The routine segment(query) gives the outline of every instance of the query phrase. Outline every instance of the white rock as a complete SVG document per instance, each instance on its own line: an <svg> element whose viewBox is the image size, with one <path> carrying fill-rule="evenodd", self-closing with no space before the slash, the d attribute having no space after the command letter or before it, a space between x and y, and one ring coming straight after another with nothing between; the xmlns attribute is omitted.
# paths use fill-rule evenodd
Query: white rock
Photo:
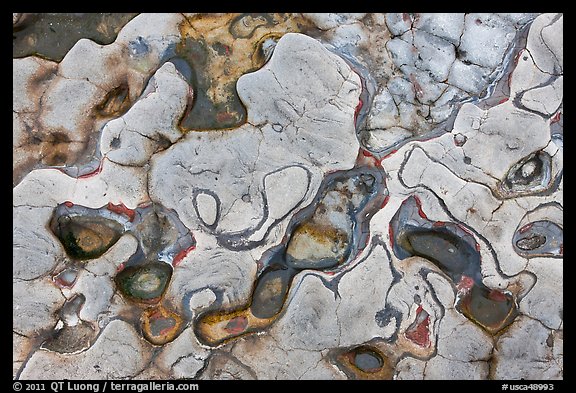
<svg viewBox="0 0 576 393"><path fill-rule="evenodd" d="M395 370L395 374L394 379L401 380L420 380L424 379L424 371L426 367L427 363L425 361L421 360L411 357L405 357L399 361L396 365Z"/></svg>
<svg viewBox="0 0 576 393"><path fill-rule="evenodd" d="M461 114L470 113L463 110L459 113L454 125L454 130L463 134L468 138L468 142L462 147L464 154L471 159L471 164L482 169L487 174L497 179L503 179L510 167L523 158L547 145L549 141L549 127L540 116L516 108L508 101L485 112L475 110L472 116L480 121L480 128L476 131L470 123L466 124L466 120L460 118Z"/></svg>
<svg viewBox="0 0 576 393"><path fill-rule="evenodd" d="M413 19L411 15L406 13L400 14L402 13L386 13L386 25L390 31L394 35L401 35L410 29L412 24Z"/></svg>
<svg viewBox="0 0 576 393"><path fill-rule="evenodd" d="M284 348L275 341L273 337L267 336L250 336L239 341L231 352L238 360L242 364L256 375L258 379L271 380L285 380L310 379L308 372L314 370L315 379L322 379L324 376L332 380L337 374L334 369L322 362L322 353L318 351L291 348L289 349ZM261 362L261 356L267 357L268 362Z"/></svg>
<svg viewBox="0 0 576 393"><path fill-rule="evenodd" d="M195 201L199 217L206 226L211 226L215 224L217 220L218 214L218 203L216 199L212 195L202 192L201 192L196 195Z"/></svg>
<svg viewBox="0 0 576 393"><path fill-rule="evenodd" d="M198 240L197 247L189 256L176 266L165 296L174 300L174 306L183 314L189 313L190 307L197 315L213 302L211 292L199 292L207 288L215 294L220 307L231 308L242 306L248 302L256 275L256 264L248 251L230 251L215 244L209 245ZM205 294L200 299L192 300L197 292ZM189 294L192 298L188 298Z"/></svg>
<svg viewBox="0 0 576 393"><path fill-rule="evenodd" d="M13 378L16 379L16 376L22 365L28 356L32 342L32 340L26 337L13 332L12 336L13 338Z"/></svg>
<svg viewBox="0 0 576 393"><path fill-rule="evenodd" d="M208 361L205 370L199 377L199 379L206 380L255 380L257 377L254 371L227 352L214 352Z"/></svg>
<svg viewBox="0 0 576 393"><path fill-rule="evenodd" d="M416 31L414 34L414 47L417 49L418 57L414 64L421 70L429 72L435 82L441 82L447 79L450 71L450 68L456 57L454 45L432 34L422 31Z"/></svg>
<svg viewBox="0 0 576 393"><path fill-rule="evenodd" d="M489 69L473 64L466 64L457 58L452 65L448 79L448 83L466 92L471 95L479 95L484 90L488 83L491 72Z"/></svg>
<svg viewBox="0 0 576 393"><path fill-rule="evenodd" d="M85 262L84 268L91 273L98 276L102 276L106 275L110 277L114 276L123 263L127 262L130 257L135 254L138 246L138 241L133 234L128 232L121 236L115 244L99 258L86 261Z"/></svg>
<svg viewBox="0 0 576 393"><path fill-rule="evenodd" d="M426 365L423 379L430 380L483 380L488 378L489 368L487 362L478 361L472 363L450 360L438 355L427 362Z"/></svg>
<svg viewBox="0 0 576 393"><path fill-rule="evenodd" d="M392 336L383 331L384 329L377 324L375 316L381 310L385 308L385 301L390 287L393 283L394 278L391 263L382 245L376 244L368 256L359 262L339 280L338 289L340 300L336 313L336 317L341 331L339 345L345 347L368 341L375 337Z"/></svg>
<svg viewBox="0 0 576 393"><path fill-rule="evenodd" d="M193 378L199 370L203 368L205 360L209 354L209 351L199 346L196 340L191 327L188 327L173 341L164 345L156 359L155 362L162 370L177 378Z"/></svg>
<svg viewBox="0 0 576 393"><path fill-rule="evenodd" d="M266 195L270 217L277 220L282 218L303 201L307 193L309 185L309 173L305 168L298 166L290 166L268 174L264 178L264 188Z"/></svg>
<svg viewBox="0 0 576 393"><path fill-rule="evenodd" d="M552 258L531 258L527 265L526 270L536 274L536 283L529 293L524 297L520 303L520 311L527 315L540 321L542 324L551 329L558 329L563 320L563 268L562 261Z"/></svg>
<svg viewBox="0 0 576 393"><path fill-rule="evenodd" d="M491 337L478 326L473 323L450 307L446 312L440 323L438 335L438 341L437 354L447 360L469 363L483 360L488 361L490 357L493 345Z"/></svg>
<svg viewBox="0 0 576 393"><path fill-rule="evenodd" d="M104 92L94 85L85 80L66 79L62 77L56 77L45 92L40 119L43 128L52 130L52 132L62 132L71 140L86 140L86 133L91 129L91 121L89 120L92 114L92 109L104 96Z"/></svg>
<svg viewBox="0 0 576 393"><path fill-rule="evenodd" d="M79 314L80 319L86 321L97 322L99 315L108 311L115 289L115 285L110 276L98 276L93 274L88 271L81 271L71 293L84 295L86 300Z"/></svg>
<svg viewBox="0 0 576 393"><path fill-rule="evenodd" d="M522 97L521 102L524 107L547 115L552 115L558 110L563 100L563 78L561 75L560 77L552 82L552 83L542 87L532 89L525 92Z"/></svg>
<svg viewBox="0 0 576 393"><path fill-rule="evenodd" d="M464 26L465 14L459 13L426 13L422 14L419 14L417 19L414 22L414 27L420 30L425 31L438 37L442 38L455 45L460 44L460 38L463 32Z"/></svg>
<svg viewBox="0 0 576 393"><path fill-rule="evenodd" d="M179 143L153 157L150 175L150 194L153 199L178 212L183 223L192 229L198 227L198 220L188 202L196 190L211 190L221 202L221 213L218 229L220 233L238 236L262 227L266 220L262 196L264 175L284 167L299 165L307 167L311 172L309 197L315 194L323 174L330 171L352 167L359 147L354 131L354 112L360 92L360 79L342 59L331 53L315 40L299 34L286 34L279 41L269 62L261 70L241 76L237 83L238 94L247 107L249 123L232 132L188 133ZM281 126L283 131L279 133L270 127L255 128L267 122ZM282 208L277 214L294 206Z"/></svg>
<svg viewBox="0 0 576 393"><path fill-rule="evenodd" d="M493 367L495 379L541 379L550 380L563 378L563 363L561 358L555 358L553 354L554 348L548 345L549 339L554 334L539 322L528 317L519 316L517 320L499 339L496 346L495 355L496 361Z"/></svg>
<svg viewBox="0 0 576 393"><path fill-rule="evenodd" d="M560 14L544 14L537 17L533 22L529 32L526 45L526 49L531 53L535 63L539 69L546 73L558 75L563 72L563 16Z"/></svg>
<svg viewBox="0 0 576 393"><path fill-rule="evenodd" d="M104 158L98 173L82 178L75 178L67 175L56 169L41 169L33 171L13 189L13 200L14 206L27 205L37 207L53 207L66 201L92 208L99 208L110 202L117 205L123 203L127 208L135 209L138 205L148 201L148 196L146 190L146 173L144 169L118 165Z"/></svg>
<svg viewBox="0 0 576 393"><path fill-rule="evenodd" d="M42 96L57 67L57 63L37 57L32 56L19 59L13 59L13 111L18 112L34 112L38 111L40 102L38 98Z"/></svg>
<svg viewBox="0 0 576 393"><path fill-rule="evenodd" d="M212 290L207 288L192 294L190 298L189 305L190 311L197 315L197 310L201 310L206 308L216 300L216 296Z"/></svg>
<svg viewBox="0 0 576 393"><path fill-rule="evenodd" d="M371 110L368 114L367 121L367 127L372 130L375 129L385 129L394 126L398 121L398 110L393 98L388 89L384 87L379 90L379 91L375 96L372 102Z"/></svg>
<svg viewBox="0 0 576 393"><path fill-rule="evenodd" d="M536 17L539 15L536 13L498 13L498 16L502 18L507 21L514 23L517 27L520 27L531 21Z"/></svg>
<svg viewBox="0 0 576 393"><path fill-rule="evenodd" d="M79 39L67 53L60 63L58 71L59 75L67 79L85 80L97 86L105 91L109 91L125 83L125 61L123 61L122 50L120 46L116 44L106 45L100 45L89 39Z"/></svg>
<svg viewBox="0 0 576 393"><path fill-rule="evenodd" d="M518 53L516 66L511 75L510 82L510 96L513 100L518 94L535 87L544 85L551 79L550 75L541 71L536 65L532 56L528 50L524 49Z"/></svg>
<svg viewBox="0 0 576 393"><path fill-rule="evenodd" d="M469 183L459 178L442 164L432 160L419 148L414 148L410 154L400 174L407 186L412 187L426 185L438 195L447 205L452 207L451 212L457 219L473 226L480 226L491 219L492 212L500 206L501 202L494 198L490 190L486 187L476 183Z"/></svg>
<svg viewBox="0 0 576 393"><path fill-rule="evenodd" d="M52 216L52 208L35 208L30 206L22 205L13 207L13 278L25 280L35 279L48 273L55 267L59 259L63 259L63 250L58 239L51 232L45 231Z"/></svg>
<svg viewBox="0 0 576 393"><path fill-rule="evenodd" d="M66 300L60 291L51 281L50 276L45 278L31 281L13 281L13 330L19 334L31 337L35 336L44 330L52 329L56 324L58 317L57 312Z"/></svg>
<svg viewBox="0 0 576 393"><path fill-rule="evenodd" d="M336 312L338 304L332 291L325 287L316 275L301 273L300 277L295 277L286 302L284 315L270 328L270 334L275 337L277 345L285 349L297 349L307 351L320 351L338 346L340 333L340 328Z"/></svg>
<svg viewBox="0 0 576 393"><path fill-rule="evenodd" d="M143 166L155 152L178 140L182 135L177 125L191 96L191 91L186 81L180 74L172 63L167 62L152 77L141 99L133 105L125 115L108 123L103 129L100 144L101 153L112 161L119 164Z"/></svg>
<svg viewBox="0 0 576 393"><path fill-rule="evenodd" d="M473 14L466 14L465 21L464 32L460 41L459 51L464 52L463 59L479 66L493 69L501 63L505 52L512 40L515 36L516 32L515 28L508 22L493 14Z"/></svg>
<svg viewBox="0 0 576 393"><path fill-rule="evenodd" d="M152 353L151 349L139 336L132 326L122 320L114 320L107 325L91 348L81 353L73 355L66 355L45 351L36 351L28 361L20 376L23 379L66 379L75 380L98 379L111 379L132 378L144 369Z"/></svg>

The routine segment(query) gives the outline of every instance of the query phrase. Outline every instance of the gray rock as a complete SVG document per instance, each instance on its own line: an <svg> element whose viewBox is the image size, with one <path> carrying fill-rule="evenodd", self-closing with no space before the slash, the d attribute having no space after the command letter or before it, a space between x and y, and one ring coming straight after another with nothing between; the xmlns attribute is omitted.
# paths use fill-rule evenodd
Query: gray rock
<svg viewBox="0 0 576 393"><path fill-rule="evenodd" d="M43 350L35 352L27 362L20 376L21 379L72 379L76 380L83 379L111 379L134 378L143 370L152 354L151 348L142 340L132 326L120 320L114 320L107 325L91 348L81 353L73 355L64 355Z"/></svg>
<svg viewBox="0 0 576 393"><path fill-rule="evenodd" d="M530 379L542 378L548 380L563 379L563 366L561 358L554 354L554 346L558 332L551 331L543 326L539 321L526 317L520 317L512 327L500 337L496 345L495 354L497 359L494 366L494 378L499 379L519 378ZM561 340L559 352L563 353Z"/></svg>

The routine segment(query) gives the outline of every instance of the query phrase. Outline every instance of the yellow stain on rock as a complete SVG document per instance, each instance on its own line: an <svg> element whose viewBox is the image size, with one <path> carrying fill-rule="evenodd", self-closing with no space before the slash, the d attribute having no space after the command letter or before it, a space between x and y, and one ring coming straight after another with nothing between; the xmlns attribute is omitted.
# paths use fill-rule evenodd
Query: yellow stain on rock
<svg viewBox="0 0 576 393"><path fill-rule="evenodd" d="M298 14L249 14L226 13L222 14L204 14L186 15L186 19L179 27L182 38L176 49L176 53L187 61L193 70L194 100L192 107L183 117L180 124L183 132L234 129L246 122L246 110L240 100L236 91L236 83L240 76L259 69L266 63L272 41L276 41L285 34L291 32L302 32L313 27L311 23Z"/></svg>

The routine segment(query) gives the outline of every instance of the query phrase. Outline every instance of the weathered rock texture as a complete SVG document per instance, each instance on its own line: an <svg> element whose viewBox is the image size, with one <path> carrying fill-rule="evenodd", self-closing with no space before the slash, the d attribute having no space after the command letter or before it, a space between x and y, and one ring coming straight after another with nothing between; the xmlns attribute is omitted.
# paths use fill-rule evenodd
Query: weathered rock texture
<svg viewBox="0 0 576 393"><path fill-rule="evenodd" d="M13 59L13 377L26 379L563 379L563 14L252 14L248 15L140 14L124 25L109 45L82 38L57 62L38 54ZM14 29L44 19L14 13ZM197 122L189 116L202 116L199 105L211 119Z"/></svg>

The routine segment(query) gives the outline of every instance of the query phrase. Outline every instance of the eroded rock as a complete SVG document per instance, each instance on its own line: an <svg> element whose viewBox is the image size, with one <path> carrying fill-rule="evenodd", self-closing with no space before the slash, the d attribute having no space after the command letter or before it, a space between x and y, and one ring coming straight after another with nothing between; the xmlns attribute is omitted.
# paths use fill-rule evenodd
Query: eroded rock
<svg viewBox="0 0 576 393"><path fill-rule="evenodd" d="M102 24L108 42L84 38L72 43L55 62L34 55L13 60L13 377L26 379L563 379L563 14L259 14L140 14L121 28ZM49 17L12 14L15 36Z"/></svg>

